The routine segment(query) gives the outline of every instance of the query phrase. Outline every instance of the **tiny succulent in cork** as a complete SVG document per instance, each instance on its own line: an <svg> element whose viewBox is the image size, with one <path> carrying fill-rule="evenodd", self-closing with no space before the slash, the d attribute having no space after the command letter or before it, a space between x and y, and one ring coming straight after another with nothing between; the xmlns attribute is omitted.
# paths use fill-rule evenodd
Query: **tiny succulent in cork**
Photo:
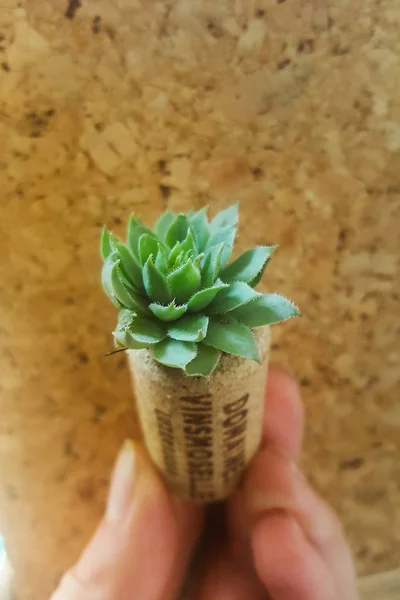
<svg viewBox="0 0 400 600"><path fill-rule="evenodd" d="M247 251L229 263L238 225L238 207L234 205L221 212L209 222L205 209L177 214L167 210L158 220L153 231L132 215L129 220L127 240L125 244L106 229L102 232L101 253L104 260L102 283L106 294L119 310L118 323L114 332L115 343L118 348L135 349L149 349L153 358L165 366L182 369L189 376L210 376L217 365L222 352L258 361L257 347L251 330L256 327L272 324L300 314L297 306L279 294L263 294L254 289L259 282L276 246L260 246Z"/></svg>

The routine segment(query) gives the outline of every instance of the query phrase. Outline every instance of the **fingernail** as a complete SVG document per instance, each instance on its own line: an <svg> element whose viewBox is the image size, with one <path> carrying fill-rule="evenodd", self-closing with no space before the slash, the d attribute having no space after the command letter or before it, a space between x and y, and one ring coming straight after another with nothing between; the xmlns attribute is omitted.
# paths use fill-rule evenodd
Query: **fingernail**
<svg viewBox="0 0 400 600"><path fill-rule="evenodd" d="M127 514L132 502L135 480L137 476L136 459L134 444L129 439L124 443L119 453L112 476L106 511L106 520L113 523L118 523L124 520Z"/></svg>
<svg viewBox="0 0 400 600"><path fill-rule="evenodd" d="M292 513L284 508L280 507L275 507L277 508L272 508L263 514L263 518L268 517L266 518L273 517L285 518L287 523L292 527L293 533L297 533L302 531L300 526L298 522Z"/></svg>
<svg viewBox="0 0 400 600"><path fill-rule="evenodd" d="M257 519L265 513L277 510L293 513L298 502L298 495L301 491L304 477L297 463L282 452L280 448L270 446L265 448L256 459L245 489L246 507L252 519Z"/></svg>
<svg viewBox="0 0 400 600"><path fill-rule="evenodd" d="M286 495L281 495L277 494L259 495L253 495L253 496L248 504L248 509L252 518L256 520L268 513L274 513L275 511L279 511L289 513L293 510L293 504L290 499Z"/></svg>

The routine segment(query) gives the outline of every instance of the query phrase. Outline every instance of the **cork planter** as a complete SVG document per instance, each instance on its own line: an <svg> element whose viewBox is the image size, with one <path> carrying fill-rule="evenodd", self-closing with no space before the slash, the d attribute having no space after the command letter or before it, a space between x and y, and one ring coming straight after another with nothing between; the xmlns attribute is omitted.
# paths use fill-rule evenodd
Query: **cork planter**
<svg viewBox="0 0 400 600"><path fill-rule="evenodd" d="M141 423L149 452L173 492L196 502L207 502L222 499L232 492L247 464L258 448L261 432L263 401L269 345L269 325L300 314L294 304L279 294L264 294L255 290L276 246L259 246L248 250L230 262L238 221L238 209L236 205L223 210L209 222L206 209L177 214L168 211L159 218L152 231L133 216L129 219L127 241L123 243L105 228L102 235L101 254L104 260L102 282L105 292L119 311L117 325L113 333L117 348L128 352Z"/></svg>
<svg viewBox="0 0 400 600"><path fill-rule="evenodd" d="M226 354L220 360L218 366L210 378L185 376L183 372L163 366L156 362L147 350L129 351L129 364L132 375L139 417L145 442L151 458L161 472L171 491L184 498L201 503L222 500L233 492L245 468L260 446L270 335L268 326L259 329L256 334L256 341L260 358L260 363Z"/></svg>

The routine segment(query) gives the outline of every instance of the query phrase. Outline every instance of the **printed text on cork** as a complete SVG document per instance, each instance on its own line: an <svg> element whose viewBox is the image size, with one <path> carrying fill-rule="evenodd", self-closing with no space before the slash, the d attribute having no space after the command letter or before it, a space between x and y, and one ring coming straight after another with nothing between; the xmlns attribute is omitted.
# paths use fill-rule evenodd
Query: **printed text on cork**
<svg viewBox="0 0 400 600"><path fill-rule="evenodd" d="M189 481L189 493L191 498L198 500L209 501L215 499L221 487L226 488L235 480L242 471L246 463L245 446L249 394L245 394L238 399L220 406L213 402L211 394L181 396L180 404L186 455L186 468ZM158 429L161 441L163 460L167 475L173 478L177 476L177 462L173 424L173 420L169 413L156 409ZM216 455L215 447L219 448Z"/></svg>

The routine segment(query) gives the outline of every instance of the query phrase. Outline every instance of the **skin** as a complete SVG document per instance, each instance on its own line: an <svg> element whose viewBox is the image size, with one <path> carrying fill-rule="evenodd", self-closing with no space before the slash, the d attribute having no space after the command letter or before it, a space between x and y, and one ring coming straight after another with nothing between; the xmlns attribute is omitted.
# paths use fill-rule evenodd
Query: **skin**
<svg viewBox="0 0 400 600"><path fill-rule="evenodd" d="M103 520L76 565L66 575L50 600L177 600L196 543L201 538L197 572L192 572L193 588L190 596L195 600L358 600L356 581L350 552L337 516L309 485L298 465L302 439L304 413L297 385L288 375L278 370L271 370L266 393L266 419L264 424L262 444L239 488L228 501L205 510L170 495L138 444L125 443L115 467L106 511Z"/></svg>

